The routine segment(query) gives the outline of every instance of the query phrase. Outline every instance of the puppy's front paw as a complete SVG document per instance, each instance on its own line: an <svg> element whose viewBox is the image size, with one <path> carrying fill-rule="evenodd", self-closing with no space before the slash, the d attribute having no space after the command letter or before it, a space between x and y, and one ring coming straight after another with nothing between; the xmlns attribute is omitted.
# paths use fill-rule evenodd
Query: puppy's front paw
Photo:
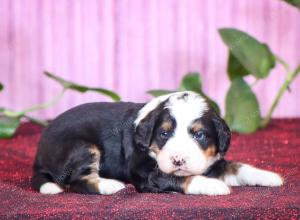
<svg viewBox="0 0 300 220"><path fill-rule="evenodd" d="M116 180L110 179L100 178L99 185L99 190L100 194L107 195L113 194L119 191L124 188L125 188L125 185L121 182Z"/></svg>
<svg viewBox="0 0 300 220"><path fill-rule="evenodd" d="M63 190L58 184L51 182L47 182L42 185L41 185L40 189L40 193L45 194L57 194L63 192Z"/></svg>
<svg viewBox="0 0 300 220"><path fill-rule="evenodd" d="M238 173L238 179L242 186L243 185L252 185L267 186L274 187L283 185L283 179L276 173L256 168L249 165L243 165L240 169Z"/></svg>
<svg viewBox="0 0 300 220"><path fill-rule="evenodd" d="M283 179L276 173L268 171L263 171L262 176L265 177L261 179L261 185L264 186L268 186L272 187L281 186L283 185Z"/></svg>
<svg viewBox="0 0 300 220"><path fill-rule="evenodd" d="M188 194L195 194L214 195L225 195L230 194L230 190L228 186L223 182L217 179L209 178L201 176L192 176L194 177L189 177L191 178L186 185L185 193Z"/></svg>

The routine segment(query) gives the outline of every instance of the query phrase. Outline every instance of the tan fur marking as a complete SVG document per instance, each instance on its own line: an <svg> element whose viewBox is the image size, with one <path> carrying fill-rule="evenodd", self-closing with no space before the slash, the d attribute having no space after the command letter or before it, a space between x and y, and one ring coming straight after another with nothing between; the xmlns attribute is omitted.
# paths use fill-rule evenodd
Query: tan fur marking
<svg viewBox="0 0 300 220"><path fill-rule="evenodd" d="M90 150L89 151L93 157L93 161L90 165L91 171L91 173L83 177L80 179L86 181L86 183L97 190L98 190L98 186L100 181L99 173L98 175L99 170L99 166L101 154L100 151L96 145L91 145L88 150Z"/></svg>
<svg viewBox="0 0 300 220"><path fill-rule="evenodd" d="M164 121L161 126L163 129L163 130L168 131L172 129L172 122L168 120L166 121Z"/></svg>
<svg viewBox="0 0 300 220"><path fill-rule="evenodd" d="M231 175L236 175L238 171L241 166L241 164L237 163L229 162L226 167L225 171L225 175L229 175L233 174Z"/></svg>
<svg viewBox="0 0 300 220"><path fill-rule="evenodd" d="M93 172L97 172L97 174L99 170L99 166L101 154L97 146L95 145L91 145L91 147L89 149L90 152L93 156L93 161L90 165L90 167L92 171Z"/></svg>
<svg viewBox="0 0 300 220"><path fill-rule="evenodd" d="M157 155L159 154L160 150L158 146L155 142L153 142L150 147L149 149Z"/></svg>
<svg viewBox="0 0 300 220"><path fill-rule="evenodd" d="M203 126L201 122L200 121L196 121L192 124L191 129L194 133L197 132L203 128Z"/></svg>
<svg viewBox="0 0 300 220"><path fill-rule="evenodd" d="M216 146L215 145L212 145L208 146L208 147L204 152L205 157L208 158L214 157L216 154Z"/></svg>
<svg viewBox="0 0 300 220"><path fill-rule="evenodd" d="M96 156L94 157L98 157L100 160L100 155L101 155L99 150L97 146L95 145L91 145L89 149L90 153L94 155Z"/></svg>
<svg viewBox="0 0 300 220"><path fill-rule="evenodd" d="M99 173L94 172L81 178L81 180L87 181L86 182L86 184L95 189L95 191L98 191L99 189L98 185L99 187L100 178L98 174Z"/></svg>
<svg viewBox="0 0 300 220"><path fill-rule="evenodd" d="M98 173L93 172L93 173L90 174L82 177L81 179L84 180L88 181L89 183L98 182L99 182L99 178L100 178L98 174Z"/></svg>
<svg viewBox="0 0 300 220"><path fill-rule="evenodd" d="M242 165L238 163L230 162L228 162L228 163L223 174L219 177L219 179L224 180L225 178L225 176L236 175L239 169Z"/></svg>
<svg viewBox="0 0 300 220"><path fill-rule="evenodd" d="M181 188L182 188L184 193L186 193L190 184L192 181L194 177L195 176L187 176L189 177L185 177L183 183L181 184Z"/></svg>

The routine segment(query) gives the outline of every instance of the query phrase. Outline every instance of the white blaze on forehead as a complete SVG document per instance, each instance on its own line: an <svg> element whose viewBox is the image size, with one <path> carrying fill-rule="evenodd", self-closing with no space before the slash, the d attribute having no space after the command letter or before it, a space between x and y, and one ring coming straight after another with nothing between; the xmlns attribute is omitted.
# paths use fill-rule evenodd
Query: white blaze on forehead
<svg viewBox="0 0 300 220"><path fill-rule="evenodd" d="M193 112L194 113L198 111L198 114L201 114L201 112L204 112L203 107L205 103L204 99L198 94L194 92L189 91L185 91L183 92L178 92L172 93L154 98L149 102L139 111L138 116L134 123L136 127L151 111L152 111L160 105L160 104L168 99L170 99L166 107L171 108L175 107L175 105L179 104L178 106L179 107L183 106L181 105L180 104L186 105L185 107L189 108L193 107L195 109L189 112ZM187 95L183 101L183 99L177 99L183 95L183 94L187 94ZM188 105L184 104L183 103L184 100L188 101L189 103ZM199 104L199 99L200 100L200 107ZM199 118L202 115L198 115ZM201 104L203 101L203 105ZM183 108L181 108L182 112ZM177 110L180 111L180 109Z"/></svg>
<svg viewBox="0 0 300 220"><path fill-rule="evenodd" d="M177 127L181 127L185 129L187 129L195 119L202 117L204 113L208 110L208 106L204 98L203 98L199 95L195 93L190 93L182 99L178 99L178 96L171 96L169 100L165 107L169 109L170 110L170 114L174 117L176 121Z"/></svg>

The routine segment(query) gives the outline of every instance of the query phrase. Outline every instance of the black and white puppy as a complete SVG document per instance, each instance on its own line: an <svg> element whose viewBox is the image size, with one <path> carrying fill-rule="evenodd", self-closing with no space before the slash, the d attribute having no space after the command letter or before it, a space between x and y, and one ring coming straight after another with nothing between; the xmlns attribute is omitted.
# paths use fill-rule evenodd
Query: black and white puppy
<svg viewBox="0 0 300 220"><path fill-rule="evenodd" d="M182 192L188 194L224 195L230 193L230 186L252 185L271 186L279 186L283 184L283 180L278 174L253 167L245 164L226 161L223 157L228 149L230 142L231 133L227 125L208 104L204 98L193 92L179 92L155 98L146 104L118 102L120 103L91 103L78 106L60 115L45 129L40 140L33 169L32 187L44 194L55 194L68 190L80 193L113 194L125 187L124 183L132 183L139 192Z"/></svg>

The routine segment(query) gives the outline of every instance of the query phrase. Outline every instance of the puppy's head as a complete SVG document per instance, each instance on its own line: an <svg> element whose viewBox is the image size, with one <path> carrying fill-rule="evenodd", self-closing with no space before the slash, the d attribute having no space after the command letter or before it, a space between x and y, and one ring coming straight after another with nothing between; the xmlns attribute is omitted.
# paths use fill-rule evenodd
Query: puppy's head
<svg viewBox="0 0 300 220"><path fill-rule="evenodd" d="M179 92L163 96L158 97L149 102L141 109L135 122L135 134L134 138L138 147L147 152L150 156L156 160L159 168L162 172L179 176L187 176L201 174L215 161L218 159L219 155L224 155L229 147L230 139L230 130L226 124L208 104L202 96L192 92Z"/></svg>

